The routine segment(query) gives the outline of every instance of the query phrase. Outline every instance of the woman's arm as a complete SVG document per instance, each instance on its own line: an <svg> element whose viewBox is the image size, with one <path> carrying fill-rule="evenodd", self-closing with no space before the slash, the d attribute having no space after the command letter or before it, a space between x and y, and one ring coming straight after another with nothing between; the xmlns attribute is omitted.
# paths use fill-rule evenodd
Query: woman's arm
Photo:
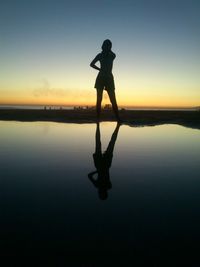
<svg viewBox="0 0 200 267"><path fill-rule="evenodd" d="M100 71L101 69L97 66L95 64L98 60L99 62L99 53L92 61L90 64L91 67L95 69Z"/></svg>
<svg viewBox="0 0 200 267"><path fill-rule="evenodd" d="M97 180L95 180L93 176L97 173L99 172L96 171L94 171L90 173L89 172L88 177L92 183L93 183L96 188L97 186Z"/></svg>

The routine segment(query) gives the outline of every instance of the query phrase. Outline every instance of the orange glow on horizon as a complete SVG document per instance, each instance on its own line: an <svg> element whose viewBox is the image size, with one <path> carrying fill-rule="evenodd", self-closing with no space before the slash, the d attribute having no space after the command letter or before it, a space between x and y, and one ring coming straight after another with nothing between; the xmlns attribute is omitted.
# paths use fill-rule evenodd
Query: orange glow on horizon
<svg viewBox="0 0 200 267"><path fill-rule="evenodd" d="M28 105L32 106L36 105L41 106L72 106L95 106L96 102L96 98L94 98L88 101L83 101L79 100L71 102L67 100L68 99L62 101L58 100L54 100L40 99L41 100L25 99L23 100L17 99L10 101L7 99L3 100L0 101L0 105ZM174 101L173 102L169 101L162 102L160 101L145 101L120 101L120 98L118 98L118 106L120 107L124 107L131 108L129 107L140 108L192 108L200 106L200 103L191 103L189 106L188 101L182 102L178 103ZM102 101L102 106L106 104L110 104L110 102L108 98L107 98Z"/></svg>
<svg viewBox="0 0 200 267"><path fill-rule="evenodd" d="M13 91L12 95L10 90L4 91L3 98L1 95L0 105L23 105L60 106L95 106L96 102L96 89L89 89L76 89L68 91L53 91L51 88L50 93L43 91L36 91L37 94L35 94L31 91L25 90L18 91ZM192 108L200 106L200 102L198 98L194 96L182 95L177 94L173 96L166 93L169 91L161 91L162 93L160 95L152 91L144 92L137 90L124 91L116 89L116 96L119 107L151 108ZM106 91L104 91L102 105L109 104L110 102L109 98Z"/></svg>

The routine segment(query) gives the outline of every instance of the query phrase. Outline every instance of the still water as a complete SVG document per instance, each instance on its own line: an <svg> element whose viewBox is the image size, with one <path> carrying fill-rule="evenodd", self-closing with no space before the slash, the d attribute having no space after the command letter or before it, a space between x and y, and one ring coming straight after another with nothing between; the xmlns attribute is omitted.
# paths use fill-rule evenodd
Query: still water
<svg viewBox="0 0 200 267"><path fill-rule="evenodd" d="M190 266L195 266L199 263L200 209L200 131L176 125L166 125L151 127L131 127L123 125L119 128L115 123L107 122L102 122L98 128L96 124L67 124L47 122L0 122L0 178L1 250L6 256L19 257L20 251L27 254L37 250L46 255L46 260L53 256L57 266L66 266L64 262L71 260L70 266L118 266L141 266L145 263L149 266L177 266L183 259ZM81 263L86 265L72 265Z"/></svg>

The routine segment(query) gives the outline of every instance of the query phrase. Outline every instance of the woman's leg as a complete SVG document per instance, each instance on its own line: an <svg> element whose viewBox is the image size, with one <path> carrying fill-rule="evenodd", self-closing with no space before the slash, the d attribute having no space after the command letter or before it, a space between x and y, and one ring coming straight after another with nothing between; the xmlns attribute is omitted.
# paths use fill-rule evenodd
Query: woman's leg
<svg viewBox="0 0 200 267"><path fill-rule="evenodd" d="M97 119L99 119L100 118L101 108L102 97L103 91L102 89L97 89L97 100L96 105Z"/></svg>
<svg viewBox="0 0 200 267"><path fill-rule="evenodd" d="M109 90L107 91L110 99L110 101L112 105L113 110L118 121L120 121L119 113L118 111L118 107L116 99L115 92L114 90Z"/></svg>

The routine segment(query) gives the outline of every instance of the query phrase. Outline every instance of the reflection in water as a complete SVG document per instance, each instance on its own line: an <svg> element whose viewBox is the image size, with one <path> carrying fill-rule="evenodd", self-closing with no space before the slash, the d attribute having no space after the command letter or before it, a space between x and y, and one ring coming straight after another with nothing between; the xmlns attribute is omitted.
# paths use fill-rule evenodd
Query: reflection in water
<svg viewBox="0 0 200 267"><path fill-rule="evenodd" d="M112 162L113 152L118 133L120 126L120 124L118 123L112 135L111 139L105 152L103 154L102 152L101 145L101 141L100 128L99 123L97 123L95 141L96 139L95 153L93 154L94 164L96 168L96 171L90 172L88 176L90 180L98 190L99 198L103 200L107 199L108 195L108 190L112 188L112 183L111 185L109 170L111 166ZM94 175L97 174L97 178L95 180Z"/></svg>
<svg viewBox="0 0 200 267"><path fill-rule="evenodd" d="M6 266L17 265L9 262L14 259L26 266L30 259L34 262L30 266L108 266L144 266L153 267L194 266L200 266L199 252L200 226L200 181L199 177L200 169L200 136L199 131L175 125L167 125L152 127L131 127L124 125L111 136L116 126L114 122L103 122L97 127L96 138L96 152L92 141L95 137L96 125L92 124L77 124L42 122L6 122L0 121L0 198L1 202L0 213L0 254L6 257ZM100 190L109 195L110 179L113 184L112 193L105 205L100 201L96 191ZM105 174L102 178L102 168L92 167L91 157L92 153L99 155L100 160L95 160L95 165L106 163L107 169L104 165ZM91 170L97 174L90 174L96 190L86 176ZM109 144L107 151L103 155L103 140L107 140L105 150ZM44 125L48 125L49 129L47 133L43 131ZM111 160L115 142L114 161ZM39 265L37 251L41 257ZM100 141L100 129L101 135L102 147ZM101 159L104 155L105 160Z"/></svg>

